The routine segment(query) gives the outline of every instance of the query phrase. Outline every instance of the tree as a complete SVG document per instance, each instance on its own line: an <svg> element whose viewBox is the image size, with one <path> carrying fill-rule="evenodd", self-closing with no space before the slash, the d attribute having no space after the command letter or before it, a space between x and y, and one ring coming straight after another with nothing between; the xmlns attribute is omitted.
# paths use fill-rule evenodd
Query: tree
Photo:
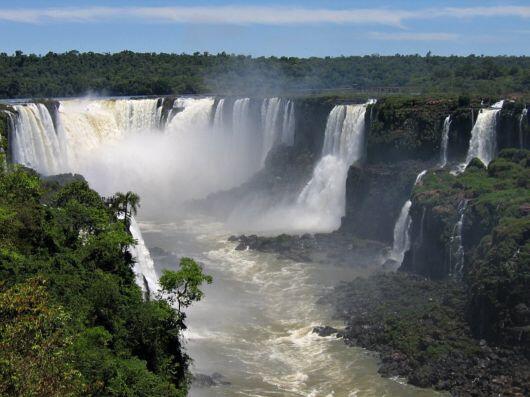
<svg viewBox="0 0 530 397"><path fill-rule="evenodd" d="M180 261L180 267L178 271L164 270L159 282L161 286L161 295L173 304L177 304L178 315L183 319L183 314L181 309L189 306L192 302L201 300L204 294L200 288L203 283L211 284L213 280L211 276L203 273L202 269L193 259L184 257Z"/></svg>
<svg viewBox="0 0 530 397"><path fill-rule="evenodd" d="M114 196L110 198L109 202L112 209L119 215L123 215L124 223L127 230L129 229L130 225L130 217L137 214L137 211L140 206L140 196L133 192L129 191L126 193L117 192Z"/></svg>

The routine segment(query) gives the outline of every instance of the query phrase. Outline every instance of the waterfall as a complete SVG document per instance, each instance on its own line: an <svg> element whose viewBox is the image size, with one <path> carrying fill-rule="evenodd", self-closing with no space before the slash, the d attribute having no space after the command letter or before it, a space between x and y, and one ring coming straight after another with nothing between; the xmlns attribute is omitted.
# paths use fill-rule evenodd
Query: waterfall
<svg viewBox="0 0 530 397"><path fill-rule="evenodd" d="M523 149L524 147L523 126L524 118L527 117L528 112L528 108L524 108L521 113L519 121L519 148Z"/></svg>
<svg viewBox="0 0 530 397"><path fill-rule="evenodd" d="M410 199L405 202L402 208L399 216L394 228L393 237L393 245L392 250L390 254L391 259L397 262L398 268L403 261L404 256L406 251L410 248L410 236L409 232L411 223L410 210L412 203Z"/></svg>
<svg viewBox="0 0 530 397"><path fill-rule="evenodd" d="M249 138L249 114L250 98L243 98L241 99L237 99L234 103L233 108L232 121L233 135L239 137Z"/></svg>
<svg viewBox="0 0 530 397"><path fill-rule="evenodd" d="M409 198L403 206L401 210L398 218L394 227L393 238L393 246L390 255L390 259L394 260L399 266L403 261L404 256L410 247L410 227L412 220L410 216L410 210L412 202ZM418 185L426 174L428 170L423 170L417 175L414 186Z"/></svg>
<svg viewBox="0 0 530 397"><path fill-rule="evenodd" d="M325 229L333 230L339 228L341 218L345 212L345 195L347 174L350 166L355 163L361 161L364 151L365 113L369 103L357 105L339 105L334 107L328 117L325 131L325 135L321 158L315 168L311 179L306 185L297 199L297 206L304 208L304 212L314 215L315 225Z"/></svg>
<svg viewBox="0 0 530 397"><path fill-rule="evenodd" d="M278 135L279 128L278 124L281 100L280 98L267 98L263 100L261 108L262 141L262 149L261 162L264 163L269 152L276 142Z"/></svg>
<svg viewBox="0 0 530 397"><path fill-rule="evenodd" d="M113 101L115 107L114 112L118 126L121 130L132 131L143 129L153 129L159 126L161 113L158 112L158 99L143 99L139 100L117 100Z"/></svg>
<svg viewBox="0 0 530 397"><path fill-rule="evenodd" d="M451 117L449 114L445 119L443 125L441 145L440 163L439 164L440 168L444 168L445 167L447 163L448 153L448 146L449 136L451 121Z"/></svg>
<svg viewBox="0 0 530 397"><path fill-rule="evenodd" d="M213 129L216 131L224 131L224 107L225 99L220 99L217 104L214 115L213 122Z"/></svg>
<svg viewBox="0 0 530 397"><path fill-rule="evenodd" d="M291 147L294 143L295 125L295 119L294 102L291 100L286 100L284 104L283 113L282 134L281 143Z"/></svg>
<svg viewBox="0 0 530 397"><path fill-rule="evenodd" d="M190 134L198 130L203 130L207 128L210 122L210 115L213 110L214 100L215 99L207 97L208 98L177 98L174 103L173 109L177 111L176 113L166 127L167 132L173 134Z"/></svg>
<svg viewBox="0 0 530 397"><path fill-rule="evenodd" d="M234 186L246 181L262 167L260 148L260 142L251 123L250 114L250 98L241 98L236 100L233 105L232 120L232 140L230 146L230 157L233 164Z"/></svg>
<svg viewBox="0 0 530 397"><path fill-rule="evenodd" d="M130 231L137 244L130 249L132 255L135 261L133 269L136 279L137 285L141 287L144 293L152 293L158 291L158 278L154 267L154 263L151 257L148 249L144 241L138 224L135 218L131 217Z"/></svg>
<svg viewBox="0 0 530 397"><path fill-rule="evenodd" d="M66 159L62 150L63 146L60 141L61 137L57 134L50 114L47 108L42 104L31 103L23 105L16 105L13 107L17 114L14 124L14 129L11 134L12 140L11 144L13 160L16 163L22 164L31 168L45 175L56 174L64 171L66 166Z"/></svg>
<svg viewBox="0 0 530 397"><path fill-rule="evenodd" d="M467 206L468 200L463 200L459 202L457 210L457 221L453 229L452 235L450 239L449 248L449 269L450 275L456 278L460 278L463 272L465 255L462 236L463 226L465 213Z"/></svg>
<svg viewBox="0 0 530 397"><path fill-rule="evenodd" d="M498 116L501 110L504 101L500 101L495 104L489 109L482 109L479 114L471 132L471 137L465 163L466 166L473 158L477 157L487 166L496 155L497 145L496 141L497 137L496 132Z"/></svg>

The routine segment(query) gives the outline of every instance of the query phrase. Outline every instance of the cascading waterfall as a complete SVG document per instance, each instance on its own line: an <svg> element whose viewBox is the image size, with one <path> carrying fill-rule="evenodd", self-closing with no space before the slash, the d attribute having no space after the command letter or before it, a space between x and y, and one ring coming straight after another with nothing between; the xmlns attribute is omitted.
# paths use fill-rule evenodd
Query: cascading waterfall
<svg viewBox="0 0 530 397"><path fill-rule="evenodd" d="M465 212L467 207L468 200L463 200L458 204L457 213L457 221L453 229L452 235L450 239L449 248L449 274L456 278L460 278L463 272L465 255L462 235Z"/></svg>
<svg viewBox="0 0 530 397"><path fill-rule="evenodd" d="M286 100L284 106L283 113L282 134L281 143L291 147L294 143L295 125L295 117L294 102L291 100Z"/></svg>
<svg viewBox="0 0 530 397"><path fill-rule="evenodd" d="M446 166L448 157L448 147L449 135L451 123L451 117L449 114L445 119L443 125L441 145L440 163L439 164L440 168L444 168Z"/></svg>
<svg viewBox="0 0 530 397"><path fill-rule="evenodd" d="M316 166L311 179L304 188L297 199L297 206L303 208L306 214L311 214L310 218L314 219L314 227L318 226L323 229L333 230L339 228L341 219L345 211L345 195L347 172L351 165L362 160L364 148L365 116L367 105L373 102L358 105L339 105L334 107L330 113L327 121L321 159Z"/></svg>
<svg viewBox="0 0 530 397"><path fill-rule="evenodd" d="M115 110L114 110L117 120L118 127L122 130L131 131L156 128L160 122L160 118L161 113L158 112L158 99L142 99L140 100L118 100L114 101Z"/></svg>
<svg viewBox="0 0 530 397"><path fill-rule="evenodd" d="M12 106L18 115L15 120L14 125L14 129L11 135L12 139L11 146L13 161L20 164L30 167L45 175L61 173L66 169L67 160L63 154L62 134L56 132L51 115L44 104L30 103L24 105L18 105Z"/></svg>
<svg viewBox="0 0 530 397"><path fill-rule="evenodd" d="M140 228L135 218L131 217L129 229L134 239L136 240L137 244L131 248L131 254L135 260L135 264L133 269L136 278L136 282L142 289L146 293L152 294L153 292L157 292L159 288L158 283L158 278L154 267L154 263L141 233Z"/></svg>
<svg viewBox="0 0 530 397"><path fill-rule="evenodd" d="M262 145L261 163L264 163L269 152L276 144L281 143L290 146L294 144L295 122L294 101L275 97L273 98L265 98L262 103L261 108Z"/></svg>
<svg viewBox="0 0 530 397"><path fill-rule="evenodd" d="M410 199L408 199L403 206L394 228L393 237L393 246L390 254L390 258L397 263L398 267L402 263L406 252L410 247L410 227L412 220L410 216L410 210L412 203ZM414 186L418 185L426 174L428 170L423 170L417 175Z"/></svg>
<svg viewBox="0 0 530 397"><path fill-rule="evenodd" d="M528 117L528 109L526 108L524 108L521 113L519 121L519 148L524 148L523 125L523 124L525 117Z"/></svg>
<svg viewBox="0 0 530 397"><path fill-rule="evenodd" d="M278 124L281 100L280 98L267 98L263 100L261 108L262 141L262 150L261 161L263 165L270 150L275 144L278 134L279 129Z"/></svg>
<svg viewBox="0 0 530 397"><path fill-rule="evenodd" d="M479 158L487 166L495 156L497 148L496 135L498 116L502 108L504 101L499 101L490 108L481 110L471 132L471 137L464 167L474 158Z"/></svg>
<svg viewBox="0 0 530 397"><path fill-rule="evenodd" d="M215 131L223 131L225 126L224 123L224 107L225 99L220 99L217 104L214 115L213 122L213 127Z"/></svg>

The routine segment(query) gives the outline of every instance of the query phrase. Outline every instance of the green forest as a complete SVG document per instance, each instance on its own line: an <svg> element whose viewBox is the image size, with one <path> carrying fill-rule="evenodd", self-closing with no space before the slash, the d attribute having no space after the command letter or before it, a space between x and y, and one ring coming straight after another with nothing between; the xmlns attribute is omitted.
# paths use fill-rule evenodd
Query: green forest
<svg viewBox="0 0 530 397"><path fill-rule="evenodd" d="M436 93L463 93L487 95L515 94L530 90L530 57L498 56L493 57L471 55L466 57L425 55L363 56L351 56L316 58L278 57L254 57L222 53L214 55L207 53L181 54L120 52L111 54L70 52L59 54L50 52L42 56L17 51L14 55L0 54L0 98L63 97L92 94L107 95L157 95L206 93L225 94L247 94L262 93L291 94L324 91L382 91L425 94Z"/></svg>
<svg viewBox="0 0 530 397"><path fill-rule="evenodd" d="M181 345L181 331L185 328L183 308L202 298L201 283L212 281L193 260L183 257L179 271L164 271L160 281L163 296L156 291L144 294L136 284L132 267L135 260L128 249L135 242L128 230L128 220L139 204L139 198L134 193L118 194L105 200L92 190L81 176L65 175L41 179L33 170L11 165L0 169L0 319L0 395L5 396L161 396L185 396L190 381L189 360Z"/></svg>

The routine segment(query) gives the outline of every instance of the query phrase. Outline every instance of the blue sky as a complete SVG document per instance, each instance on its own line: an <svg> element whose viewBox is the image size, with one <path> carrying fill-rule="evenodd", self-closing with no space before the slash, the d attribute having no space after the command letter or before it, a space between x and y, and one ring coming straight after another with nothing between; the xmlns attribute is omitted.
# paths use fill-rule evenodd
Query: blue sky
<svg viewBox="0 0 530 397"><path fill-rule="evenodd" d="M259 55L324 56L377 54L424 54L428 51L441 55L485 54L490 55L529 55L530 25L530 1L494 1L484 0L440 1L316 0L294 1L223 1L219 0L171 1L164 0L142 1L135 0L103 1L49 0L45 1L25 0L0 0L0 51L11 53L19 49L25 52L43 54L49 51L61 52L73 49L81 51L114 52L126 49L136 51L188 53L202 51Z"/></svg>

